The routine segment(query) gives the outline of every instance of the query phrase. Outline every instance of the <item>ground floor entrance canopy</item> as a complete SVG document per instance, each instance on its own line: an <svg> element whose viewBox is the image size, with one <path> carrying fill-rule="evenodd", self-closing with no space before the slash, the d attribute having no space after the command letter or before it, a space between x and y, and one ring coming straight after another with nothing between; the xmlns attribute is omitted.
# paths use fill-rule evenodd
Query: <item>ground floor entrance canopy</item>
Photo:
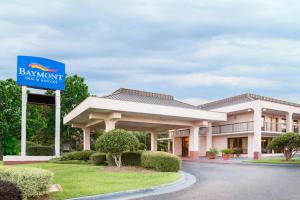
<svg viewBox="0 0 300 200"><path fill-rule="evenodd" d="M177 101L172 96L154 93L124 89L120 89L110 95L103 97L89 97L80 104L64 117L64 124L83 129L84 133L84 148L89 150L90 142L90 130L93 128L103 128L106 132L115 128L120 128L128 130L134 130L152 132L152 150L156 150L156 141L157 133L161 131L165 131L182 128L192 128L195 130L190 134L195 134L195 138L198 138L199 132L199 127L207 126L209 122L222 121L226 121L226 114L222 113L202 110L194 106Z"/></svg>

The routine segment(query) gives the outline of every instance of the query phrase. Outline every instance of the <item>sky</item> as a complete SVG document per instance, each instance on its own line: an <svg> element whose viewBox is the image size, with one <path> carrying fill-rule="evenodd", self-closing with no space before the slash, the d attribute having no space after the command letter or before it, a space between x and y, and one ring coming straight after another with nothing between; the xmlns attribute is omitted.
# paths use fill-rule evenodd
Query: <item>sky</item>
<svg viewBox="0 0 300 200"><path fill-rule="evenodd" d="M195 105L248 92L300 103L300 1L242 0L136 0L86 0L55 0L47 1L19 0L0 0L0 79L16 78L16 55L27 55L45 57L66 63L66 72L71 75L76 74L84 77L89 87L91 94L100 96L108 94L117 89L122 87L174 95L178 99Z"/></svg>

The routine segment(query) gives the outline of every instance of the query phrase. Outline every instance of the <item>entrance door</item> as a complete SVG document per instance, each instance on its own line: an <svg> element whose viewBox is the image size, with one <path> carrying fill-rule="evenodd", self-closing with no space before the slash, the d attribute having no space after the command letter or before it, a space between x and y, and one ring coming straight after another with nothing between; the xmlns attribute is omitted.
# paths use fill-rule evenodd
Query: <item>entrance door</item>
<svg viewBox="0 0 300 200"><path fill-rule="evenodd" d="M272 150L271 150L267 148L268 144L272 141L272 138L270 137L262 137L261 140L261 149L262 153L268 153L268 154L272 153Z"/></svg>
<svg viewBox="0 0 300 200"><path fill-rule="evenodd" d="M188 157L189 149L189 137L182 137L182 157Z"/></svg>

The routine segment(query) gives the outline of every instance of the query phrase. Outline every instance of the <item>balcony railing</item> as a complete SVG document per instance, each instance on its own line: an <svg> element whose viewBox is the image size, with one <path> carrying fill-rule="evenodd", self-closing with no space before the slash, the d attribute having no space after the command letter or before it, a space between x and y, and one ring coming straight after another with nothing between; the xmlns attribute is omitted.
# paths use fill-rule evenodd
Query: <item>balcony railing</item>
<svg viewBox="0 0 300 200"><path fill-rule="evenodd" d="M212 134L218 134L229 133L244 132L253 131L254 129L254 125L253 121L248 121L250 122L245 122L229 124L214 126L212 128Z"/></svg>
<svg viewBox="0 0 300 200"><path fill-rule="evenodd" d="M286 123L276 123L264 122L262 127L262 131L271 132L286 132Z"/></svg>
<svg viewBox="0 0 300 200"><path fill-rule="evenodd" d="M212 134L234 133L241 132L245 132L254 131L254 122L252 121L247 121L249 122L245 122L229 124L213 126L212 129ZM265 132L286 132L286 123L277 123L263 122L261 130ZM297 133L300 133L300 125L294 125L293 127L293 131ZM200 128L199 133L202 134L206 134L208 130L207 128Z"/></svg>

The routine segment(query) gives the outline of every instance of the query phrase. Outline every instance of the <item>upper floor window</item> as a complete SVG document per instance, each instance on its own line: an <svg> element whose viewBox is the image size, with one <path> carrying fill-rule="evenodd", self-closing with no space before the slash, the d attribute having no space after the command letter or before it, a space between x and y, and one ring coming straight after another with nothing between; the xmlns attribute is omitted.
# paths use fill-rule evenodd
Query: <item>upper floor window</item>
<svg viewBox="0 0 300 200"><path fill-rule="evenodd" d="M294 120L293 122L293 126L294 132L298 133L299 131L299 121L298 120Z"/></svg>
<svg viewBox="0 0 300 200"><path fill-rule="evenodd" d="M266 127L265 122L265 117L264 114L261 118L262 123L261 127L262 131L265 131L266 128L264 127Z"/></svg>
<svg viewBox="0 0 300 200"><path fill-rule="evenodd" d="M286 123L286 119L284 118L282 118L281 123L281 128L282 132L286 132L286 127L287 129Z"/></svg>

